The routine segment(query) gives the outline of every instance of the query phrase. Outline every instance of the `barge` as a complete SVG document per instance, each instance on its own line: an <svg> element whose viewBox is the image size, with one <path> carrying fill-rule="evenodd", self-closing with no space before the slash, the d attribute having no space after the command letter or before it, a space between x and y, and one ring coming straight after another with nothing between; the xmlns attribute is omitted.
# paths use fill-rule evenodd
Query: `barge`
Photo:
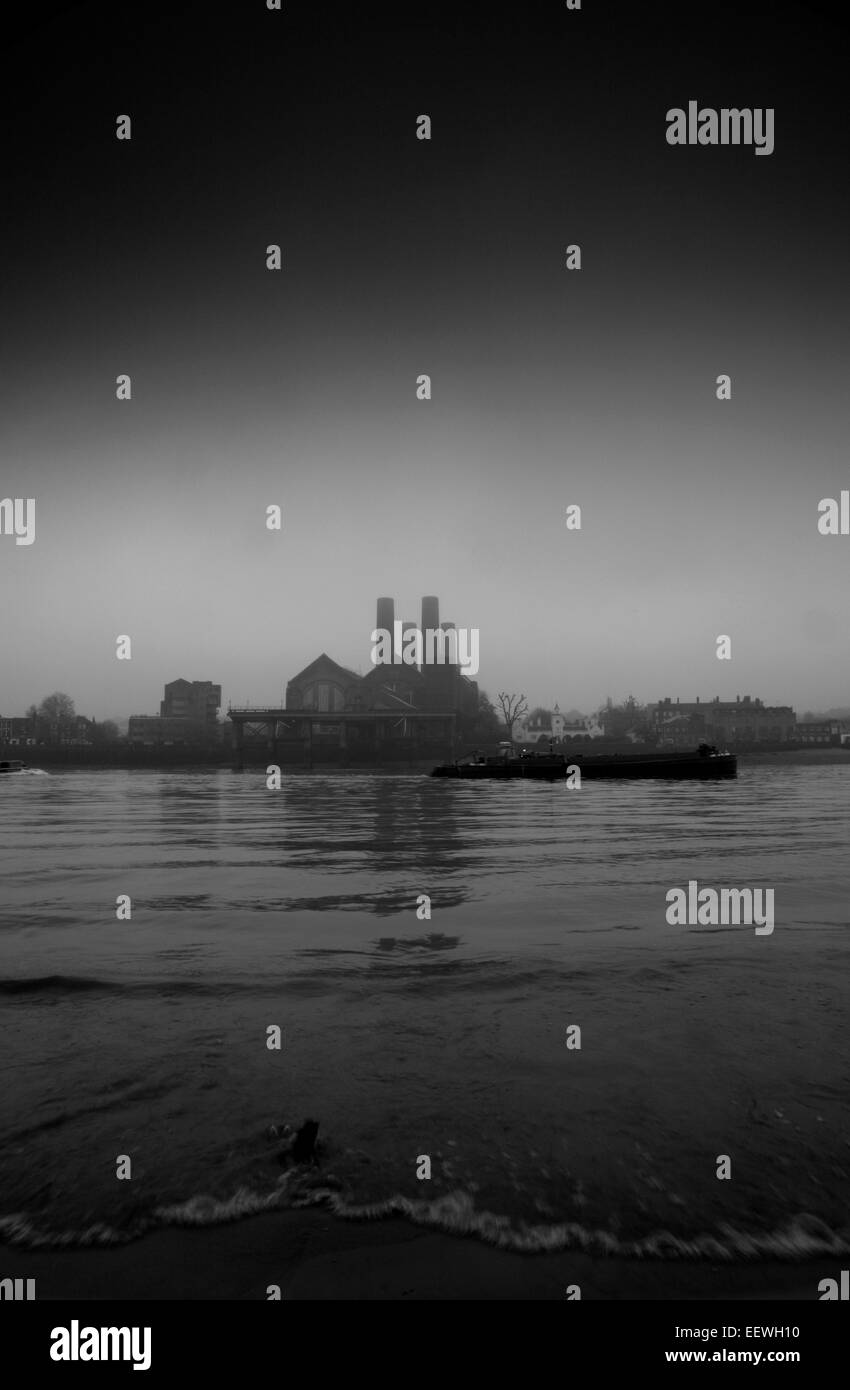
<svg viewBox="0 0 850 1390"><path fill-rule="evenodd" d="M540 780L558 780L566 778L570 769L578 769L581 779L713 779L736 777L738 756L702 743L695 751L661 750L639 753L589 754L581 752L568 757L552 750L542 753L523 751L516 754L511 746L504 746L498 755L483 756L474 753L469 760L443 764L433 769L431 776L478 780L529 778Z"/></svg>

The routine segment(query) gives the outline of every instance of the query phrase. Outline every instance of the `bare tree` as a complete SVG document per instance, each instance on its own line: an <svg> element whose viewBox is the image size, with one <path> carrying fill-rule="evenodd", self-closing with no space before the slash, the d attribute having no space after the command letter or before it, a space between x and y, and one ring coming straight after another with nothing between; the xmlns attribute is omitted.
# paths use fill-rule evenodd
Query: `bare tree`
<svg viewBox="0 0 850 1390"><path fill-rule="evenodd" d="M500 704L508 738L513 739L513 729L514 725L523 713L527 712L528 707L525 695L509 694L505 692L499 692L498 699Z"/></svg>
<svg viewBox="0 0 850 1390"><path fill-rule="evenodd" d="M42 700L39 710L41 717L54 721L71 721L75 716L75 709L73 700L67 694L57 691Z"/></svg>
<svg viewBox="0 0 850 1390"><path fill-rule="evenodd" d="M71 733L75 716L74 702L66 693L57 691L43 699L38 710L38 720L41 727L39 731L42 737L51 742L63 742Z"/></svg>

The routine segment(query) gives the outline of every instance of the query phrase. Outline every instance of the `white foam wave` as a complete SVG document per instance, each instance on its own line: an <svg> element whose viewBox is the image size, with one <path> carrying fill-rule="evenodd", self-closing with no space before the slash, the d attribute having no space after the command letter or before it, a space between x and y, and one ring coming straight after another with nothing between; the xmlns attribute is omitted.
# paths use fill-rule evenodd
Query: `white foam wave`
<svg viewBox="0 0 850 1390"><path fill-rule="evenodd" d="M701 1260L740 1261L766 1259L798 1261L817 1256L850 1256L850 1231L835 1232L817 1216L801 1213L772 1231L750 1232L725 1224L719 1232L684 1236L663 1230L635 1240L625 1240L604 1229L587 1228L578 1223L513 1224L509 1217L476 1208L473 1197L462 1189L435 1199L413 1199L400 1195L368 1204L352 1202L328 1185L305 1187L295 1170L289 1170L271 1192L261 1193L242 1186L225 1200L200 1193L183 1202L161 1207L123 1231L98 1222L80 1231L51 1232L39 1229L23 1214L0 1218L0 1237L5 1243L29 1248L110 1246L136 1240L152 1229L177 1226L202 1227L230 1223L274 1210L322 1207L344 1220L363 1221L402 1217L416 1224L451 1234L475 1238L500 1249L529 1255L574 1250L597 1256L653 1260Z"/></svg>
<svg viewBox="0 0 850 1390"><path fill-rule="evenodd" d="M623 1240L607 1230L586 1228L578 1223L512 1224L508 1217L476 1209L471 1195L460 1190L434 1200L412 1199L401 1196L366 1205L353 1204L334 1192L320 1189L297 1197L294 1206L324 1205L340 1217L353 1220L380 1219L395 1215L406 1217L414 1223L457 1234L473 1236L499 1248L527 1254L577 1249L589 1254L643 1259L746 1260L764 1259L799 1260L815 1256L850 1254L850 1232L835 1233L818 1217L802 1213L774 1231L758 1233L742 1231L725 1224L718 1235L706 1233L686 1238L664 1230L637 1240Z"/></svg>

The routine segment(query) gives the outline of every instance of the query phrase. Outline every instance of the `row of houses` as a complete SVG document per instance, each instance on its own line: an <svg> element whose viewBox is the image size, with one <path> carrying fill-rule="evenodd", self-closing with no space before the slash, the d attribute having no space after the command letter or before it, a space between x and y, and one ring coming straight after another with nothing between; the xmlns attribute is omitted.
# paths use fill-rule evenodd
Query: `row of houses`
<svg viewBox="0 0 850 1390"><path fill-rule="evenodd" d="M737 695L734 701L711 700L687 702L667 697L642 709L635 704L635 719L631 726L621 719L623 737L635 742L648 739L668 747L693 747L703 741L719 744L790 744L806 746L833 746L850 744L850 720L800 721L792 707L765 705L762 699ZM538 708L516 720L513 731L514 741L529 744L556 742L574 742L605 737L610 705L589 716L565 718L556 703L553 710Z"/></svg>
<svg viewBox="0 0 850 1390"><path fill-rule="evenodd" d="M651 716L654 731L660 742L667 746L693 746L695 741L720 743L797 742L797 716L790 706L767 706L759 698L736 696L735 701L723 701L718 697L710 701L684 702L665 697L653 707Z"/></svg>
<svg viewBox="0 0 850 1390"><path fill-rule="evenodd" d="M798 723L794 741L809 746L828 746L833 745L850 746L850 720L830 720L828 721L811 721Z"/></svg>
<svg viewBox="0 0 850 1390"><path fill-rule="evenodd" d="M221 686L207 681L189 681L181 678L165 685L159 715L131 715L128 727L128 742L135 747L193 746L220 742L223 728L218 719L221 702ZM0 716L0 747L32 747L40 745L53 745L63 747L90 747L103 741L103 730L111 726L97 726L95 721L79 715L61 721L48 719L37 714L30 716ZM116 731L112 725L111 736L115 739Z"/></svg>
<svg viewBox="0 0 850 1390"><path fill-rule="evenodd" d="M11 746L33 746L36 742L33 722L29 717L7 716L0 716L0 745Z"/></svg>
<svg viewBox="0 0 850 1390"><path fill-rule="evenodd" d="M96 727L95 722L83 716L76 716L61 725L58 721L45 721L39 716L0 716L0 746L11 747L33 747L46 742L69 746L90 746L93 741L93 732Z"/></svg>
<svg viewBox="0 0 850 1390"><path fill-rule="evenodd" d="M820 721L799 720L792 707L765 705L762 700L745 695L732 701L721 701L719 697L707 702L697 700L692 703L666 698L651 708L654 728L660 742L675 746L692 746L695 739L719 743L789 743L806 746L836 746L850 743L850 720L832 719Z"/></svg>

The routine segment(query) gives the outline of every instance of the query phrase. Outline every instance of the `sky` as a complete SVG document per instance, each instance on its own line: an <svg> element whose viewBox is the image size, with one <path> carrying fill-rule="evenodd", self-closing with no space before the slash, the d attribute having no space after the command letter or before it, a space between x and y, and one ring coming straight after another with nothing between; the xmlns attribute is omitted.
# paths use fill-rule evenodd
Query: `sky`
<svg viewBox="0 0 850 1390"><path fill-rule="evenodd" d="M848 488L848 136L836 37L826 6L584 4L579 13L558 4L379 7L286 2L279 13L243 0L226 5L174 4L165 15L82 4L40 9L9 34L10 84L3 97L4 217L0 263L0 497L36 498L35 544L0 535L0 714L17 714L58 688L96 719L157 711L164 683L180 677L221 683L224 703L278 703L289 679L321 652L366 672L378 595L394 596L397 618L417 619L422 594L439 594L442 619L480 630L480 686L526 693L531 703L592 710L604 700L751 696L803 710L850 704L847 604L850 537L819 534L818 503ZM775 108L775 152L759 158L751 147L670 147L665 113L694 99L707 107ZM132 116L132 141L114 138L118 115ZM581 245L581 270L565 269L566 245ZM266 269L267 245L282 246L282 270ZM118 374L131 375L132 400L116 400ZM132 637L132 660L116 660L116 637ZM566 507L581 506L581 531L566 529ZM732 637L732 661L716 659L719 635ZM282 530L266 529L269 505L282 507ZM731 400L716 399L718 375L731 376ZM420 374L431 375L432 399L416 399ZM420 114L431 116L431 140L415 137Z"/></svg>

